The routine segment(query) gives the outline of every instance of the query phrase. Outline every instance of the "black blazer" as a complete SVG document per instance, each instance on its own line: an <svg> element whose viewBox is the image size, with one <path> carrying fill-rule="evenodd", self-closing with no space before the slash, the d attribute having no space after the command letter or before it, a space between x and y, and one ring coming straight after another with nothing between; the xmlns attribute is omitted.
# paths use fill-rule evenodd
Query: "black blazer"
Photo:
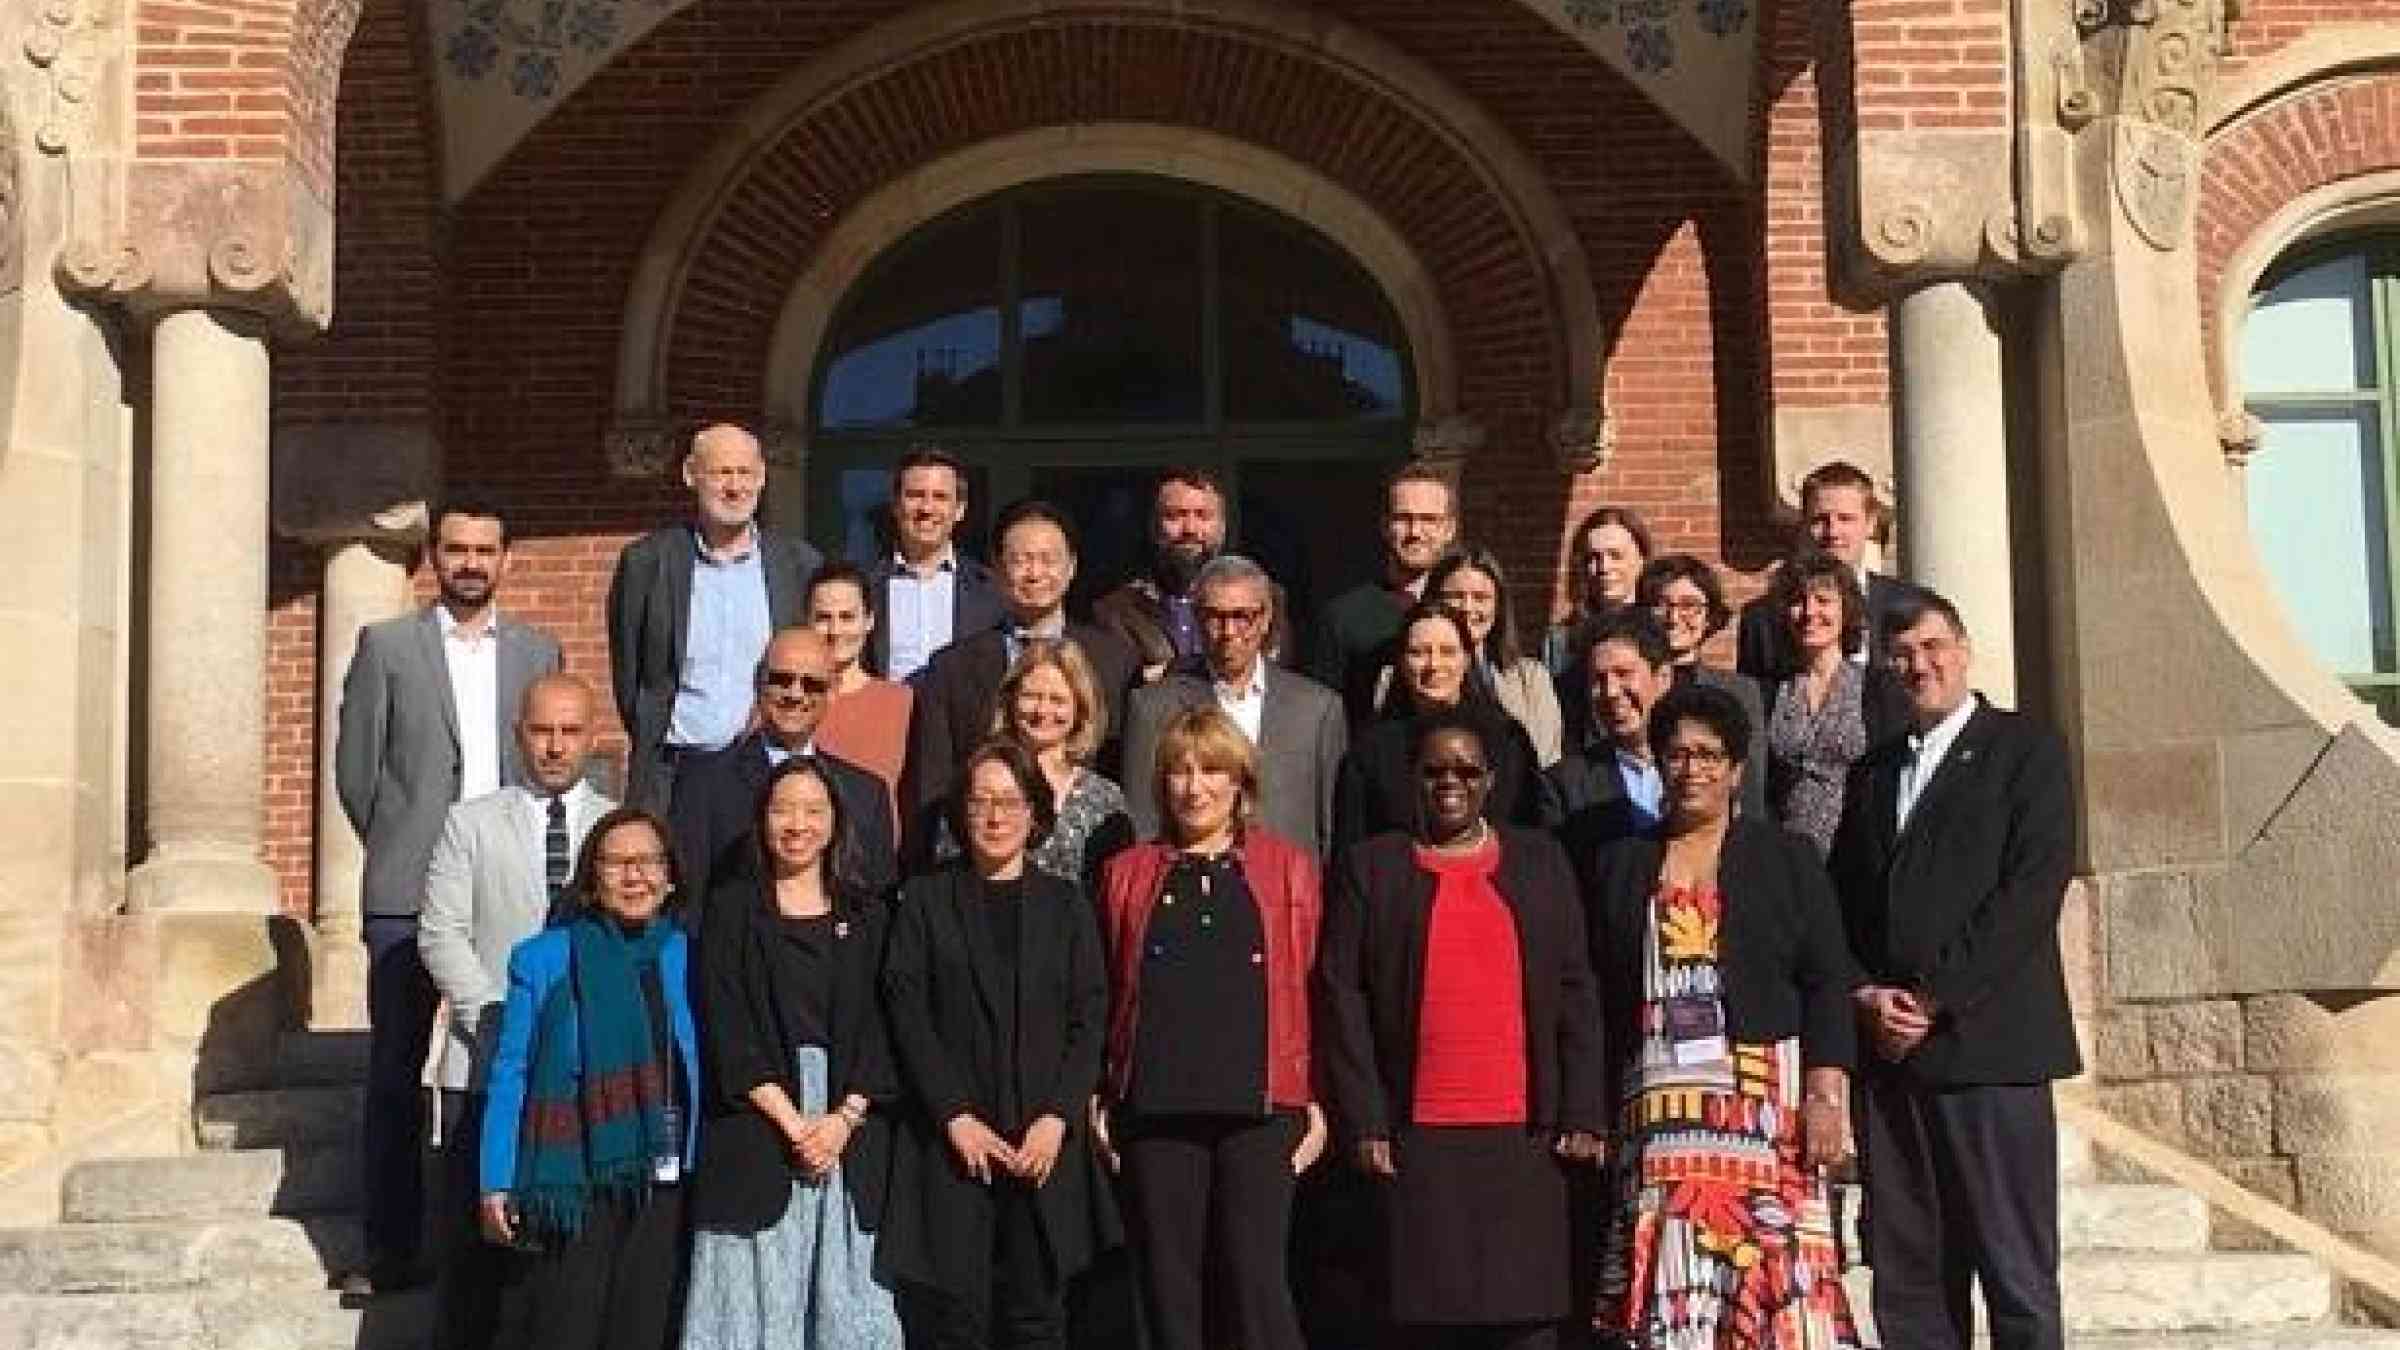
<svg viewBox="0 0 2400 1350"><path fill-rule="evenodd" d="M1580 884L1588 890L1597 862L1608 845L1643 832L1652 824L1627 795L1615 759L1613 743L1591 745L1569 753L1541 775L1540 820L1563 847Z"/></svg>
<svg viewBox="0 0 2400 1350"><path fill-rule="evenodd" d="M1348 1140L1390 1138L1412 1115L1428 929L1437 881L1416 863L1412 836L1389 832L1350 849L1334 872L1313 981L1318 1056L1338 1127ZM1602 1132L1607 1126L1599 1003L1588 958L1583 915L1565 859L1553 841L1539 832L1503 828L1496 888L1515 913L1521 962L1528 1077L1528 1123L1536 1127Z"/></svg>
<svg viewBox="0 0 2400 1350"><path fill-rule="evenodd" d="M684 893L695 898L711 896L719 878L753 870L751 853L756 847L755 828L765 786L772 773L763 733L755 732L723 750L692 761L677 778L669 815L673 846ZM878 896L896 886L899 879L889 793L876 774L822 751L816 757L836 791L856 852L857 879Z"/></svg>
<svg viewBox="0 0 2400 1350"><path fill-rule="evenodd" d="M987 565L956 552L951 643L998 626L1005 612ZM874 593L869 598L877 620L864 656L866 669L880 677L889 674L891 655L891 581L900 570L901 564L888 554L862 568Z"/></svg>
<svg viewBox="0 0 2400 1350"><path fill-rule="evenodd" d="M935 657L918 681L900 793L911 836L911 858L930 857L932 816L953 785L959 764L990 733L994 697L1008 669L1007 650L1003 632L991 629L955 641ZM1115 773L1114 747L1122 727L1125 697L1137 674L1133 651L1111 632L1081 622L1069 621L1064 635L1078 645L1092 666L1108 712L1108 743L1094 767L1110 777Z"/></svg>
<svg viewBox="0 0 2400 1350"><path fill-rule="evenodd" d="M1806 1066L1852 1068L1856 1061L1856 1034L1849 994L1858 981L1843 936L1838 905L1812 845L1761 820L1737 817L1729 826L1719 861L1718 889L1725 902L1718 934L1718 964L1728 1036L1737 1043L1771 1043L1797 1034ZM1640 1049L1646 933L1664 853L1664 840L1652 831L1623 839L1602 850L1585 887L1592 961L1602 990L1611 1087Z"/></svg>
<svg viewBox="0 0 2400 1350"><path fill-rule="evenodd" d="M781 1220L796 1172L779 1129L747 1100L750 1090L770 1082L782 1086L797 1108L803 1100L793 1067L799 1047L784 1041L769 945L781 941L771 895L753 867L722 878L709 897L693 974L704 1064L698 1164L691 1175L690 1218L695 1227L752 1234ZM854 1092L876 1103L843 1155L842 1174L862 1227L873 1232L880 1224L890 1163L890 1112L898 1089L876 983L888 929L888 906L879 896L859 894L840 898L828 1008L829 1110Z"/></svg>
<svg viewBox="0 0 2400 1350"><path fill-rule="evenodd" d="M1785 617L1776 610L1771 595L1753 600L1740 611L1737 629L1737 671L1769 685L1798 669L1799 661ZM1884 616L1897 600L1920 589L1912 584L1884 574L1871 572L1866 575L1866 624L1870 666L1879 664L1882 647L1879 637Z"/></svg>
<svg viewBox="0 0 2400 1350"><path fill-rule="evenodd" d="M1415 830L1419 787L1410 764L1419 718L1398 712L1371 723L1353 741L1340 762L1335 791L1333 855L1376 835L1389 831ZM1466 706L1467 717L1478 724L1491 777L1484 815L1495 825L1532 827L1540 825L1541 794L1536 758L1529 738L1520 724L1494 706L1471 703Z"/></svg>
<svg viewBox="0 0 2400 1350"><path fill-rule="evenodd" d="M2081 1070L2056 930L2074 861L2074 805L2066 750L2054 733L2021 715L1992 708L1978 697L1978 706L1919 795L1905 832L1896 829L1899 772L1912 753L1906 738L1881 745L1854 766L1828 864L1841 899L1850 946L1869 981L1919 989L1936 1003L1934 1031L1901 1068L1927 1085L2024 1084L2072 1076Z"/></svg>
<svg viewBox="0 0 2400 1350"><path fill-rule="evenodd" d="M631 742L631 764L651 764L667 733L684 659L697 546L694 526L679 523L653 531L627 544L619 556L606 601L612 686L617 712ZM821 555L807 541L759 526L757 534L772 629L780 629L798 622L807 584L822 562Z"/></svg>
<svg viewBox="0 0 2400 1350"><path fill-rule="evenodd" d="M1077 888L1027 866L1015 978L1000 961L979 906L990 903L977 873L961 862L913 878L902 888L881 983L905 1096L877 1260L883 1274L959 1293L988 1289L992 1257L992 1192L961 1173L947 1143L944 1125L961 1112L971 1112L1013 1142L1041 1114L1056 1115L1067 1124L1066 1143L1049 1181L1038 1193L1037 1209L1057 1275L1069 1278L1121 1239L1118 1218L1088 1135L1086 1109L1100 1082L1105 1046L1107 979L1094 908Z"/></svg>

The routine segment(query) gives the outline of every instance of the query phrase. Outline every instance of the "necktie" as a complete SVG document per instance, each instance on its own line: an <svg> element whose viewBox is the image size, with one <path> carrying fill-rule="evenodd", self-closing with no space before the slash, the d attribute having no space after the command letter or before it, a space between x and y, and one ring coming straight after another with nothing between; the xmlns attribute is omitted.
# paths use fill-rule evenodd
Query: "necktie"
<svg viewBox="0 0 2400 1350"><path fill-rule="evenodd" d="M545 839L546 855L546 876L549 898L553 906L560 903L565 893L570 875L569 842L563 796L554 796L548 799Z"/></svg>

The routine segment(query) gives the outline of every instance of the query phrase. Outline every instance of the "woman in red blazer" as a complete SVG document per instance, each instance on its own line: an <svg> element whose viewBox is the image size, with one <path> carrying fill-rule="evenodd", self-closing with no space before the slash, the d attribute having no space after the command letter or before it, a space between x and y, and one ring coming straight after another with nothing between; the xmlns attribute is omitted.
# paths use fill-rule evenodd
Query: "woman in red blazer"
<svg viewBox="0 0 2400 1350"><path fill-rule="evenodd" d="M1313 856L1250 822L1259 807L1257 758L1246 736L1215 707L1196 707L1171 717L1160 736L1154 790L1165 837L1121 852L1104 868L1100 899L1112 985L1100 1132L1121 1160L1138 1273L1156 1350L1204 1350L1203 1309L1216 1300L1233 1318L1232 1340L1247 1350L1301 1350L1303 1341L1286 1276L1286 1252L1295 1179L1322 1153L1327 1129L1313 1089L1309 989L1321 916L1320 878ZM1216 1271L1227 1285L1212 1298L1202 1290L1202 1271Z"/></svg>

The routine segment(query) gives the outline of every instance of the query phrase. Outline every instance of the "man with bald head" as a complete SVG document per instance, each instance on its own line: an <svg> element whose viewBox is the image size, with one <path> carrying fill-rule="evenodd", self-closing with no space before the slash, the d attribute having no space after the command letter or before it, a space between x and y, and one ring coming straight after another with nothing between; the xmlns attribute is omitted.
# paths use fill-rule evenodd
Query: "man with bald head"
<svg viewBox="0 0 2400 1350"><path fill-rule="evenodd" d="M814 757L838 795L853 879L877 891L898 883L890 792L873 772L818 749L814 740L833 691L835 664L829 642L811 627L791 627L776 631L754 671L754 730L726 749L692 762L678 780L670 820L682 884L695 914L719 882L754 865L755 827L768 778L776 767L795 755Z"/></svg>
<svg viewBox="0 0 2400 1350"><path fill-rule="evenodd" d="M717 423L698 432L683 463L682 480L694 495L694 519L657 530L628 544L619 557L607 602L612 681L617 711L630 739L628 803L664 812L670 804L677 774L686 760L725 749L745 733L752 707L750 677L771 632L799 621L806 585L822 558L807 542L759 527L755 519L767 482L767 465L757 438L739 426Z"/></svg>
<svg viewBox="0 0 2400 1350"><path fill-rule="evenodd" d="M572 865L592 824L617 804L583 781L601 710L592 688L581 678L552 672L530 682L519 703L512 734L523 781L451 806L427 869L417 945L427 971L448 1005L439 1076L447 1185L441 1197L437 1344L457 1350L478 1350L492 1339L497 1305L496 1254L483 1248L476 1225L477 1161L486 1080L506 988L507 959L517 943L539 931L573 884Z"/></svg>

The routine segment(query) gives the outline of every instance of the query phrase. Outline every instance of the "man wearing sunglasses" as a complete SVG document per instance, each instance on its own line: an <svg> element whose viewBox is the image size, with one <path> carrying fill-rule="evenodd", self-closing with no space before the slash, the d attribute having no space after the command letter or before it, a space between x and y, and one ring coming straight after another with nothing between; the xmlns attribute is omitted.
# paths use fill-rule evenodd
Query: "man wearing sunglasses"
<svg viewBox="0 0 2400 1350"><path fill-rule="evenodd" d="M695 761L677 780L670 819L684 890L693 908L707 899L712 881L745 865L767 781L773 770L794 755L813 756L836 791L858 878L879 891L898 883L890 794L876 774L815 748L815 736L833 689L834 661L829 643L812 628L790 627L774 633L757 668L751 730L722 751Z"/></svg>

